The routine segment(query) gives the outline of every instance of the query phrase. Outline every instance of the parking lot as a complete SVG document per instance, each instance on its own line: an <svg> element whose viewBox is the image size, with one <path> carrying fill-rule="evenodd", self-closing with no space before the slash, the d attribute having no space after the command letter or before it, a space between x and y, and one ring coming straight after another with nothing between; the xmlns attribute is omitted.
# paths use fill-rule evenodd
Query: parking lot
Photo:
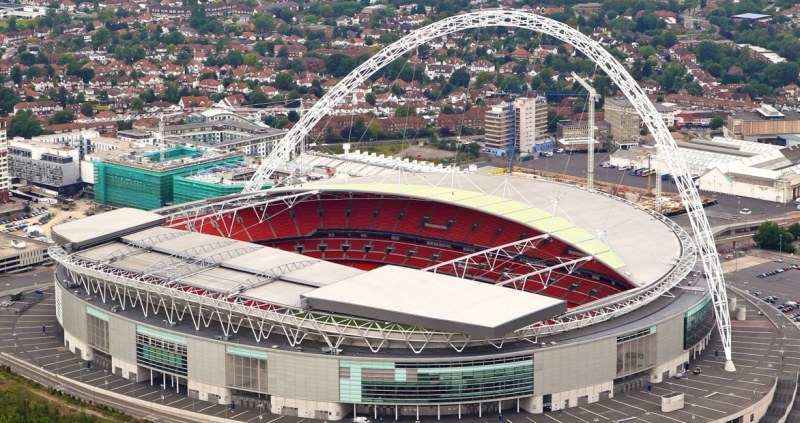
<svg viewBox="0 0 800 423"><path fill-rule="evenodd" d="M46 206L42 206L34 205L29 212L20 215L7 217L0 219L0 225L5 226L0 231L4 233L9 233L26 229L30 226L41 224L47 220L50 214L50 212Z"/></svg>
<svg viewBox="0 0 800 423"><path fill-rule="evenodd" d="M762 302L780 310L785 318L785 323L793 322L800 326L800 301L800 261L797 256L781 255L765 252L758 252L753 255L749 255L738 259L738 263L726 262L725 269L729 270L725 275L727 282L738 288L745 290ZM781 304L786 307L780 308ZM735 267L730 266L735 263Z"/></svg>

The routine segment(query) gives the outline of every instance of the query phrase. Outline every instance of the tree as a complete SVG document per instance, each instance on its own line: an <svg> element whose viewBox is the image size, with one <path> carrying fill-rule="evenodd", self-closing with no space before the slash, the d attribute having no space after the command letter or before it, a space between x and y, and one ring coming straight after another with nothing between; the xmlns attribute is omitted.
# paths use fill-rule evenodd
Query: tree
<svg viewBox="0 0 800 423"><path fill-rule="evenodd" d="M130 109L137 110L141 111L143 109L144 105L143 101L139 98L138 97L133 99L130 105ZM90 104L88 103L83 103L86 104ZM83 105L82 108L83 110Z"/></svg>
<svg viewBox="0 0 800 423"><path fill-rule="evenodd" d="M415 116L416 114L416 110L414 107L407 105L402 105L398 106L395 112L395 117L400 117Z"/></svg>
<svg viewBox="0 0 800 423"><path fill-rule="evenodd" d="M665 27L666 23L659 18L655 13L651 12L647 12L636 20L636 30L639 32L643 32L656 29L661 29Z"/></svg>
<svg viewBox="0 0 800 423"><path fill-rule="evenodd" d="M176 83L171 81L165 82L165 90L162 98L166 101L174 104L179 102L180 98L179 90Z"/></svg>
<svg viewBox="0 0 800 423"><path fill-rule="evenodd" d="M795 223L793 224L787 228L788 232L790 232L794 238L796 240L800 239L800 223Z"/></svg>
<svg viewBox="0 0 800 423"><path fill-rule="evenodd" d="M331 73L335 77L343 77L349 74L357 65L355 58L348 55L337 53L335 53L328 56L325 60L325 67L327 72Z"/></svg>
<svg viewBox="0 0 800 423"><path fill-rule="evenodd" d="M129 130L133 128L133 120L123 120L118 122L118 127L116 128L120 131L125 130Z"/></svg>
<svg viewBox="0 0 800 423"><path fill-rule="evenodd" d="M278 52L277 57L280 58L288 58L289 54L288 48L285 46L281 46Z"/></svg>
<svg viewBox="0 0 800 423"><path fill-rule="evenodd" d="M81 104L80 109L81 114L82 114L89 117L93 116L95 112L94 109L94 104L89 102L84 102L86 103Z"/></svg>
<svg viewBox="0 0 800 423"><path fill-rule="evenodd" d="M291 74L283 72L277 75L275 79L275 87L281 90L289 90L293 89L294 83L294 78Z"/></svg>
<svg viewBox="0 0 800 423"><path fill-rule="evenodd" d="M766 221L760 225L753 239L762 249L776 250L780 250L787 253L794 253L795 249L791 242L794 238L793 234L786 230L780 227L776 222Z"/></svg>
<svg viewBox="0 0 800 423"><path fill-rule="evenodd" d="M111 38L111 32L108 28L102 27L96 31L92 36L92 44L96 47L107 46Z"/></svg>
<svg viewBox="0 0 800 423"><path fill-rule="evenodd" d="M237 50L230 50L225 61L233 67L237 67L243 64L244 60L243 57L243 53Z"/></svg>
<svg viewBox="0 0 800 423"><path fill-rule="evenodd" d="M800 82L798 79L798 75L800 72L800 67L797 63L787 62L781 62L783 63L771 64L766 67L763 72L763 81L773 88L778 88L788 84Z"/></svg>
<svg viewBox="0 0 800 423"><path fill-rule="evenodd" d="M450 84L455 85L453 86L468 87L470 80L470 76L467 70L463 67L454 71L450 78Z"/></svg>
<svg viewBox="0 0 800 423"><path fill-rule="evenodd" d="M710 129L715 130L721 128L724 124L725 122L723 117L719 115L713 117L709 124Z"/></svg>
<svg viewBox="0 0 800 423"><path fill-rule="evenodd" d="M204 26L208 23L208 19L206 13L205 6L199 3L200 2L195 2L192 7L191 11L190 22L190 26L196 29L199 29Z"/></svg>
<svg viewBox="0 0 800 423"><path fill-rule="evenodd" d="M20 100L14 91L10 88L0 87L0 112L8 113L12 111L14 107Z"/></svg>
<svg viewBox="0 0 800 423"><path fill-rule="evenodd" d="M49 120L49 124L53 125L58 124L70 123L75 120L75 116L73 112L68 110L62 110L55 113Z"/></svg>
<svg viewBox="0 0 800 423"><path fill-rule="evenodd" d="M349 138L357 140L361 139L366 131L367 125L363 117L360 116L355 118L350 130Z"/></svg>
<svg viewBox="0 0 800 423"><path fill-rule="evenodd" d="M35 136L42 135L44 131L39 121L30 110L23 110L14 115L8 128L8 137L13 137L18 136L26 138L30 138Z"/></svg>
<svg viewBox="0 0 800 423"><path fill-rule="evenodd" d="M257 88L251 92L249 96L250 105L254 107L261 108L266 107L266 104L269 100L266 94L265 94L261 89Z"/></svg>
<svg viewBox="0 0 800 423"><path fill-rule="evenodd" d="M275 28L275 23L272 17L260 13L256 13L250 18L257 32L262 33L271 33Z"/></svg>
<svg viewBox="0 0 800 423"><path fill-rule="evenodd" d="M10 73L10 79L16 84L20 84L22 80L23 76L21 69L17 66L16 65L11 68Z"/></svg>
<svg viewBox="0 0 800 423"><path fill-rule="evenodd" d="M68 74L77 76L79 78L85 83L87 83L93 79L95 75L94 69L90 68L81 68L71 72L67 71Z"/></svg>
<svg viewBox="0 0 800 423"><path fill-rule="evenodd" d="M372 93L370 92L365 95L365 101L369 104L373 106L376 104L376 96Z"/></svg>
<svg viewBox="0 0 800 423"><path fill-rule="evenodd" d="M372 120L367 127L366 136L369 139L376 139L384 135L384 129L382 125L376 120Z"/></svg>

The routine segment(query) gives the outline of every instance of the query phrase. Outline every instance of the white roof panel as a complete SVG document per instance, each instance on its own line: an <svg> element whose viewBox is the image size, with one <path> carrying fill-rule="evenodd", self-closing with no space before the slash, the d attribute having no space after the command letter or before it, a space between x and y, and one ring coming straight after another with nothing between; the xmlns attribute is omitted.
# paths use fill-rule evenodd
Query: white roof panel
<svg viewBox="0 0 800 423"><path fill-rule="evenodd" d="M500 337L515 330L566 311L566 305L564 301L536 294L450 276L390 265L382 267L309 292L304 295L310 308L372 319L490 338Z"/></svg>

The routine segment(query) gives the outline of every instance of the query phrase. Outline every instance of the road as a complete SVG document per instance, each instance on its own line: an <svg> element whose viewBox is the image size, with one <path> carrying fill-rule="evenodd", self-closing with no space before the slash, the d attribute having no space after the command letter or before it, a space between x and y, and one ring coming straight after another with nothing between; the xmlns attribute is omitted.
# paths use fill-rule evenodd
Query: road
<svg viewBox="0 0 800 423"><path fill-rule="evenodd" d="M25 273L0 278L0 296L15 292L27 288L50 287L53 282L53 273L52 268L41 268L34 271L30 271Z"/></svg>

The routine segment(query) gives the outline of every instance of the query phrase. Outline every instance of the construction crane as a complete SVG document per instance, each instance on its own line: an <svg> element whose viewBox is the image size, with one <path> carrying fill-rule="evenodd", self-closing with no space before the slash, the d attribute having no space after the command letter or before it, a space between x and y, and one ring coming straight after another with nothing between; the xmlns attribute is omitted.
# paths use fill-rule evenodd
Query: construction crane
<svg viewBox="0 0 800 423"><path fill-rule="evenodd" d="M595 102L599 100L599 96L594 88L586 81L574 72L571 75L589 92L588 102L589 112L588 116L587 151L587 176L588 186L589 190L594 189L594 157L595 141L594 137L595 119Z"/></svg>
<svg viewBox="0 0 800 423"><path fill-rule="evenodd" d="M164 119L165 115L162 110L159 114L159 119L158 132L156 142L159 151L160 161L163 161L165 158L165 153L164 130ZM184 112L176 112L174 113L170 113L166 115L168 117L178 115L182 115Z"/></svg>
<svg viewBox="0 0 800 423"><path fill-rule="evenodd" d="M507 105L508 132L507 139L507 170L510 175L513 169L513 160L516 149L516 135L515 131L516 127L516 120L514 106L514 101L509 101Z"/></svg>

